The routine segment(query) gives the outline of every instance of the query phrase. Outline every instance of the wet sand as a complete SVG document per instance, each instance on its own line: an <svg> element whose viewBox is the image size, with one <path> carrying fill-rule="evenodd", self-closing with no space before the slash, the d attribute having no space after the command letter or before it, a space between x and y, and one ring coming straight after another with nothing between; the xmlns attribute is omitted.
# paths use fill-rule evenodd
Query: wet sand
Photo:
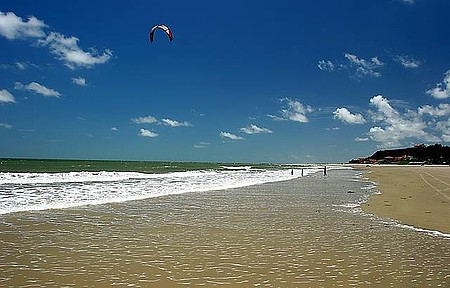
<svg viewBox="0 0 450 288"><path fill-rule="evenodd" d="M396 223L361 213L359 206L354 204L365 200L372 191L360 188L367 186L357 175L359 171L343 170L330 170L326 178L320 173L295 180L220 191L182 194L114 204L9 214L0 216L0 287L278 287L450 287L450 239L399 227Z"/></svg>
<svg viewBox="0 0 450 288"><path fill-rule="evenodd" d="M373 213L398 220L404 224L420 228L435 230L446 233L450 233L450 166L379 166L375 165L368 168L369 173L365 175L369 180L378 183L381 194L371 196L370 201L363 206L364 212Z"/></svg>

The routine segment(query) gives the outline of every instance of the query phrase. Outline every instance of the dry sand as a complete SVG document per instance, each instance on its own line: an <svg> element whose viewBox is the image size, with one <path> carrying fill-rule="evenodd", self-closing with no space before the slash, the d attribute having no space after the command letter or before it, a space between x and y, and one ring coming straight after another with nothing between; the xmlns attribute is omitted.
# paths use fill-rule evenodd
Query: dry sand
<svg viewBox="0 0 450 288"><path fill-rule="evenodd" d="M381 165L368 167L369 173L366 175L369 180L377 183L381 194L371 196L369 202L363 205L364 211L398 220L404 224L410 225L421 228L435 230L450 234L450 166L395 166Z"/></svg>

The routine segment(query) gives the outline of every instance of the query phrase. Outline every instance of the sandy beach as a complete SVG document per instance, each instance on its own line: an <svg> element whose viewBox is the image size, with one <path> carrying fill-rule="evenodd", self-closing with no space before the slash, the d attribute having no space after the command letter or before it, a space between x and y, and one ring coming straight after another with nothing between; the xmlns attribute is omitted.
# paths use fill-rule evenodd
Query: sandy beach
<svg viewBox="0 0 450 288"><path fill-rule="evenodd" d="M363 205L363 210L367 212L376 214L398 220L402 223L420 228L435 230L446 233L450 233L450 166L374 166L368 168L367 178L377 184L381 194L371 196L369 202Z"/></svg>

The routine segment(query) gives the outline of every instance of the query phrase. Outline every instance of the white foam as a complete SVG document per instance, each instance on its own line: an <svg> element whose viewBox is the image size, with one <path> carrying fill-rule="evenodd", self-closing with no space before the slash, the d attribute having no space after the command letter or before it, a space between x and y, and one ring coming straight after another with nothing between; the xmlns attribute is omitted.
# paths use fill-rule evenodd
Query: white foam
<svg viewBox="0 0 450 288"><path fill-rule="evenodd" d="M412 230L429 235L433 236L438 237L450 238L450 234L441 232L439 231L426 229L420 228L410 225L403 224L393 219L390 219L390 223L388 222L384 222L391 225L392 223L396 226L404 229L408 229Z"/></svg>
<svg viewBox="0 0 450 288"><path fill-rule="evenodd" d="M294 170L293 176L290 170L271 170L219 171L209 170L203 171L179 172L160 174L150 174L130 172L80 172L58 173L0 173L0 214L24 211L66 208L85 205L93 205L142 199L161 196L193 192L220 190L293 179L301 175L300 170ZM317 172L319 169L309 168L304 170L304 176Z"/></svg>

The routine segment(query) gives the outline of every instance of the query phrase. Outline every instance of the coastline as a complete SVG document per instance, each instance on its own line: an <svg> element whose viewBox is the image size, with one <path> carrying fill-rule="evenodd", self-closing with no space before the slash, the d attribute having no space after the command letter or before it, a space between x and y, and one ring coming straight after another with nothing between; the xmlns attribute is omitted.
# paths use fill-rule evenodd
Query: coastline
<svg viewBox="0 0 450 288"><path fill-rule="evenodd" d="M362 205L363 211L397 220L403 224L412 226L419 228L438 231L444 233L450 233L450 196L450 166L414 166L384 165L374 165L369 167L364 167L368 172L365 176L368 180L376 183L381 194L372 195L367 203Z"/></svg>
<svg viewBox="0 0 450 288"><path fill-rule="evenodd" d="M448 287L450 283L448 261L450 253L449 238L435 237L393 225L386 225L384 221L352 212L356 207L348 207L347 203L359 203L371 193L364 182L357 178L362 172L349 169L336 169L324 177L320 172L286 181L273 182L231 189L170 195L125 202L13 213L0 216L0 286L90 287L133 286L138 287L211 286L236 287L262 286L285 287L349 287L353 286L406 287Z"/></svg>

